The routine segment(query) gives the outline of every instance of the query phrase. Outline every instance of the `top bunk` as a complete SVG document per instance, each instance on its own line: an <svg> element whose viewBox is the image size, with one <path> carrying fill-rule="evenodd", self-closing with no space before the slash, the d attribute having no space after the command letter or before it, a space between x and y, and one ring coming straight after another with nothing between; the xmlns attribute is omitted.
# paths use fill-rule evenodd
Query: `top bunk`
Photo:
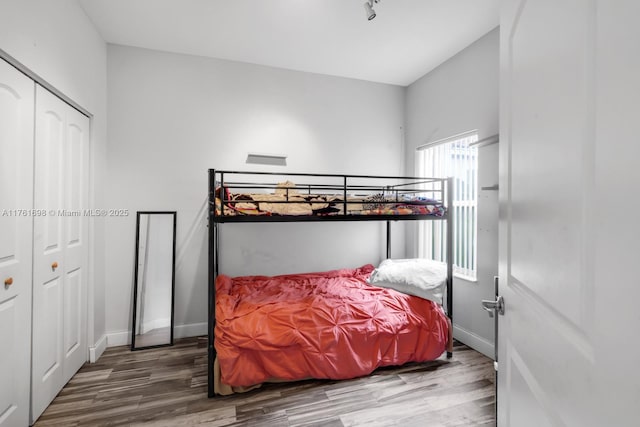
<svg viewBox="0 0 640 427"><path fill-rule="evenodd" d="M253 222L353 221L442 220L448 218L448 208L452 205L451 178L352 175L237 171L209 169L209 216L212 223Z"/></svg>

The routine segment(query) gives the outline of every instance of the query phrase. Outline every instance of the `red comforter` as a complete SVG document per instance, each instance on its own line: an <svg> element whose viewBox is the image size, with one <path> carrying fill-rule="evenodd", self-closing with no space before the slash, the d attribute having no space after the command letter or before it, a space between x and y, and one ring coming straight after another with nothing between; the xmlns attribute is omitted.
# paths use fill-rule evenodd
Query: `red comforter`
<svg viewBox="0 0 640 427"><path fill-rule="evenodd" d="M221 274L216 280L216 316L215 343L223 383L233 386L248 386L274 379L285 380L297 380L307 378L330 379L345 379L366 375L379 367L435 359L445 351L448 335L448 321L440 306L433 302L387 289L370 286L366 280L375 267L367 265L360 268L271 277L259 276L229 277Z"/></svg>

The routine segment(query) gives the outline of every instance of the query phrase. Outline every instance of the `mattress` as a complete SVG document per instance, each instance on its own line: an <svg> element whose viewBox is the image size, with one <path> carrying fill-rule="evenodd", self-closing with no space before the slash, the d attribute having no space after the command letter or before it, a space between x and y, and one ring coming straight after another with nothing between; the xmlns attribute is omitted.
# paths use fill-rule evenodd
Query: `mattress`
<svg viewBox="0 0 640 427"><path fill-rule="evenodd" d="M326 379L346 379L367 375L379 367L431 360L438 357L446 350L450 331L448 319L438 304L428 300L368 284L367 280L374 268L371 264L359 268L277 276L245 276L232 278L221 274L216 281L216 311L215 344L222 382L233 387L248 387L268 381L279 380L289 381L309 378Z"/></svg>

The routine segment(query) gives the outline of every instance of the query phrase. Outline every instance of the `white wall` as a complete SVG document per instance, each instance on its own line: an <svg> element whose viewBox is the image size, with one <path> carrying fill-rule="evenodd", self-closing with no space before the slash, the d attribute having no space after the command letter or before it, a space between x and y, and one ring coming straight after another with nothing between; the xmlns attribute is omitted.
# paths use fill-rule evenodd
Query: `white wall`
<svg viewBox="0 0 640 427"><path fill-rule="evenodd" d="M106 68L107 52L106 45L76 0L2 0L0 4L0 48L16 59L74 101L93 114L91 134L91 182L93 198L90 202L90 207L103 207L104 195L103 188L106 165L106 111L107 107ZM104 284L104 218L92 218L91 223L92 252L90 256L89 311L94 313L89 319L89 344L97 346L98 352L104 342L105 327Z"/></svg>
<svg viewBox="0 0 640 427"><path fill-rule="evenodd" d="M109 92L108 203L109 207L136 210L177 210L176 302L175 309L176 336L186 333L180 325L200 325L189 330L204 333L207 316L207 172L208 168L302 172L367 174L402 174L402 128L404 117L404 89L400 87L213 59L111 45L108 49L108 78ZM361 223L299 224L227 224L222 226L221 272L232 275L295 272L359 266L368 262L377 263L384 257L384 227L382 223ZM131 321L131 297L135 241L135 219L132 215L125 218L110 218L107 227L107 306L107 327L110 345L127 342ZM245 165L247 152L285 153L288 157L288 167ZM395 226L394 255L404 256L404 233L400 226Z"/></svg>
<svg viewBox="0 0 640 427"><path fill-rule="evenodd" d="M416 146L472 130L478 130L480 139L498 134L499 64L499 30L495 29L443 64L408 87L406 93L406 164L408 174L414 174ZM493 276L497 275L498 257L497 191L480 191L478 205L478 283L454 279L454 314L455 336L462 341L493 357L494 330L493 322L480 306L480 300L493 298ZM498 178L497 144L479 149L479 187L496 185ZM407 253L412 254L415 248L414 229L412 225L407 227Z"/></svg>

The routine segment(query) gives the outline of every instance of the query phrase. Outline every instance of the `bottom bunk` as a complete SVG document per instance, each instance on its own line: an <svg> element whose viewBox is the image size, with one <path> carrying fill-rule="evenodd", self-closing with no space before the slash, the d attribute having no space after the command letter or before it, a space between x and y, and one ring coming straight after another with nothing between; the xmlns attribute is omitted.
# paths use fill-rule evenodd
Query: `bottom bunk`
<svg viewBox="0 0 640 427"><path fill-rule="evenodd" d="M225 394L248 390L264 382L310 379L347 379L367 375L381 367L436 359L446 351L451 351L452 341L451 323L440 304L441 292L446 282L446 266L443 274L429 276L426 285L421 283L417 293L421 297L405 294L406 283L401 283L403 293L383 286L394 285L385 282L386 274L369 264L359 268L276 276L246 276L233 278L223 275L218 276L215 283L215 348L217 355L214 369L216 394ZM388 271L394 276L394 263ZM374 286L375 278L381 279Z"/></svg>

